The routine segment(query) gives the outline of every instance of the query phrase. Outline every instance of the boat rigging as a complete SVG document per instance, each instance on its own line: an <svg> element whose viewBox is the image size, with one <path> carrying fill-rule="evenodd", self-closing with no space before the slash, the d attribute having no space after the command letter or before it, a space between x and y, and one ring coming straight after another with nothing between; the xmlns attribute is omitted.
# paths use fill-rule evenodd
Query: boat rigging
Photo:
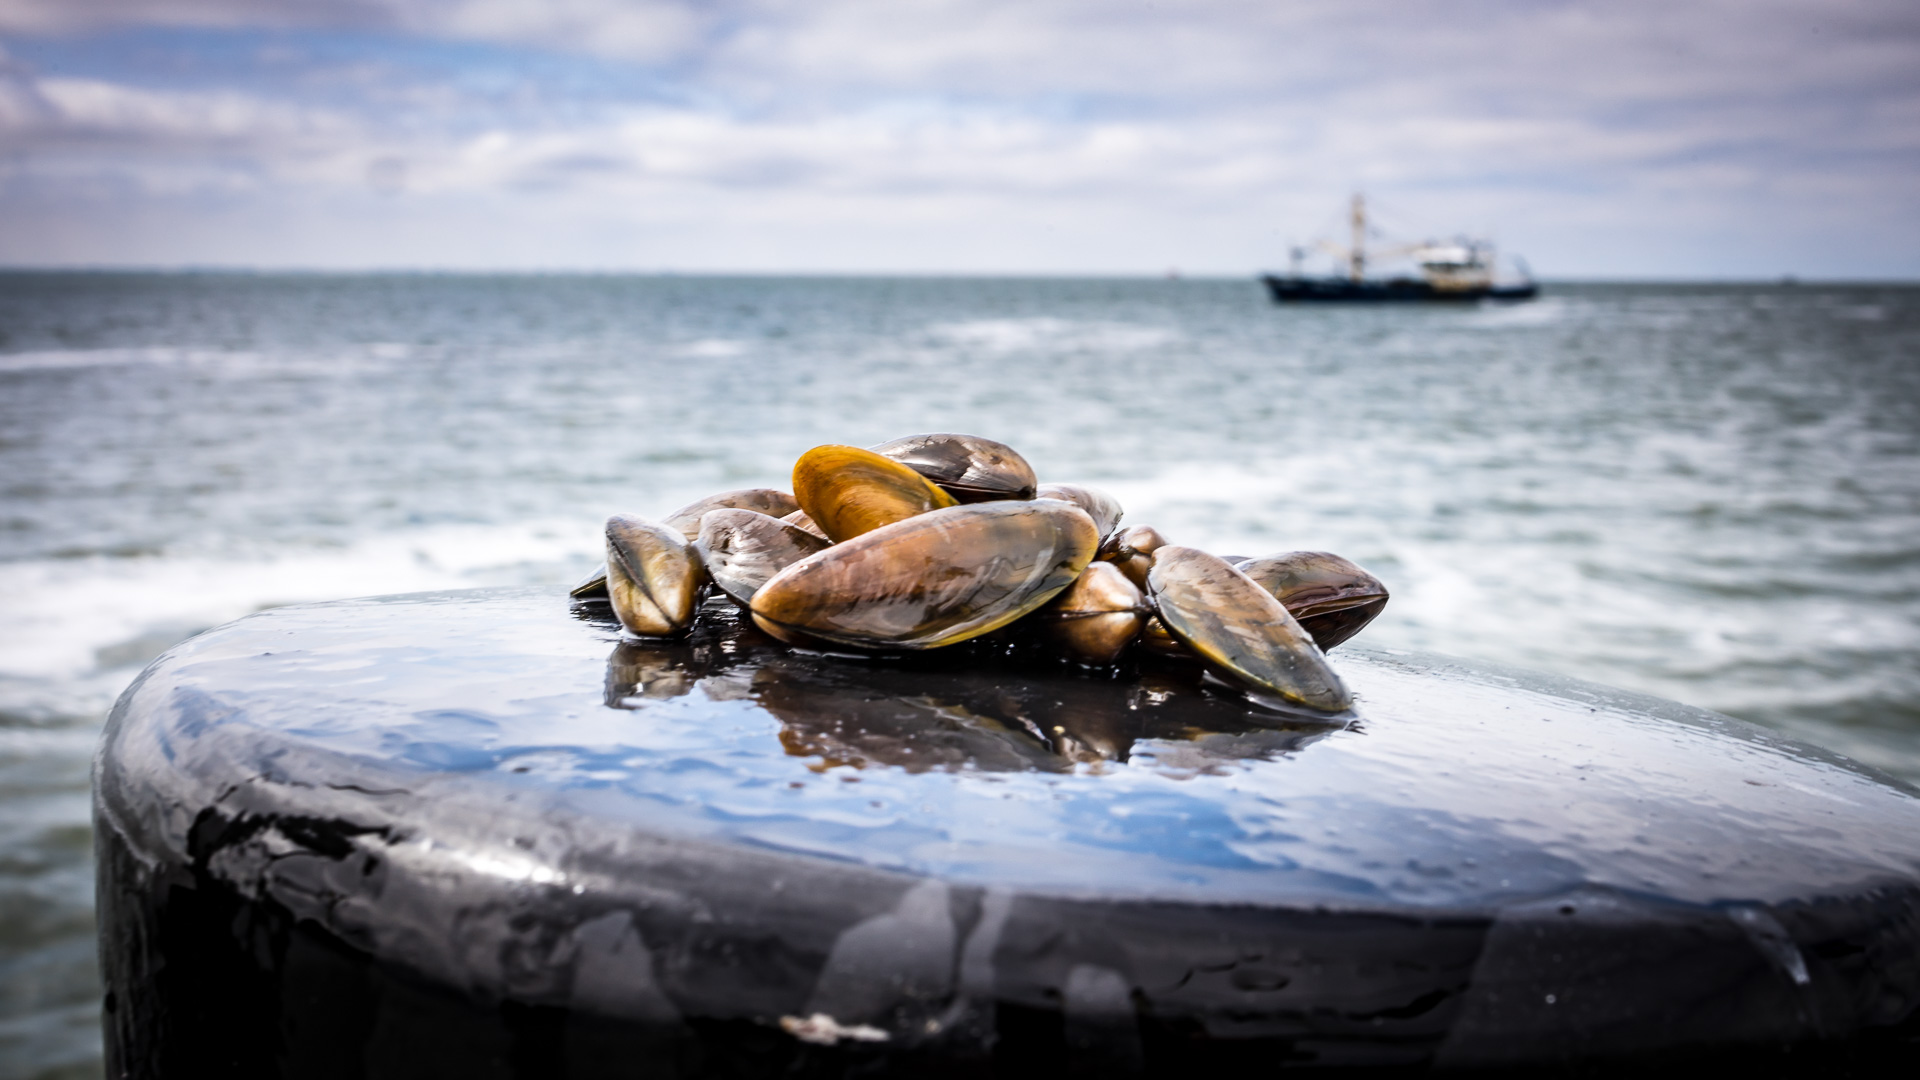
<svg viewBox="0 0 1920 1080"><path fill-rule="evenodd" d="M1290 270L1286 276L1261 275L1275 302L1312 301L1475 301L1483 299L1518 300L1534 298L1539 290L1522 260L1514 259L1522 275L1516 280L1503 282L1495 279L1495 249L1489 241L1464 237L1444 242L1429 241L1383 247L1373 253L1383 258L1407 256L1419 267L1420 277L1368 278L1367 217L1363 195L1355 193L1350 208L1351 243L1344 246L1323 240L1315 247L1346 263L1346 276L1307 277L1301 272L1307 249L1295 245L1290 252Z"/></svg>

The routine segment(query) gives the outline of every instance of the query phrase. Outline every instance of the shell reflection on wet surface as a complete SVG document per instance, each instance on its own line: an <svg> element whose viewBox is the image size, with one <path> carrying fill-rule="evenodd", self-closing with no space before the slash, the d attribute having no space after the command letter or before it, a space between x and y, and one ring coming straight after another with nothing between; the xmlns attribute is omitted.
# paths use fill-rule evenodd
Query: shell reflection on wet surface
<svg viewBox="0 0 1920 1080"><path fill-rule="evenodd" d="M683 533L688 541L694 540L699 534L702 519L707 512L718 509L742 509L756 511L777 518L796 511L799 505L794 496L787 492L769 488L749 488L732 490L705 497L675 511L663 520L664 524Z"/></svg>
<svg viewBox="0 0 1920 1080"><path fill-rule="evenodd" d="M857 647L923 649L948 645L996 629L1034 610L1069 586L1090 562L1098 542L1090 519L1075 506L1048 500L1028 502L989 502L946 508L921 514L840 543L787 568L761 588L751 603L755 621L775 634L795 633Z"/></svg>
<svg viewBox="0 0 1920 1080"><path fill-rule="evenodd" d="M1380 579L1343 557L1325 552L1300 551L1243 560L1235 567L1277 598L1325 652L1351 638L1382 612L1390 596Z"/></svg>
<svg viewBox="0 0 1920 1080"><path fill-rule="evenodd" d="M686 629L692 621L704 575L703 567L679 530L635 517L615 515L606 524L609 600L618 619L631 632L645 636L671 635Z"/></svg>
<svg viewBox="0 0 1920 1080"><path fill-rule="evenodd" d="M953 433L932 433L904 437L873 446L872 451L909 466L963 503L997 500L1033 498L1037 480L1034 471L1022 456L1005 444L978 436Z"/></svg>
<svg viewBox="0 0 1920 1080"><path fill-rule="evenodd" d="M1341 714L1352 708L1351 696L1320 650L1276 598L1220 558L1194 548L1167 545L1155 551L1148 589L1166 629L1216 670L1253 689L1273 693L1288 702L1327 714Z"/></svg>
<svg viewBox="0 0 1920 1080"><path fill-rule="evenodd" d="M652 642L642 643L623 641L615 646L608 659L603 702L608 708L635 709L642 707L645 702L667 700L686 695L694 689L699 679L697 671L687 665L677 651Z"/></svg>
<svg viewBox="0 0 1920 1080"><path fill-rule="evenodd" d="M1078 484L1048 483L1037 487L1034 497L1056 499L1076 504L1091 517L1103 542L1107 540L1124 516L1123 507L1116 498L1100 489Z"/></svg>
<svg viewBox="0 0 1920 1080"><path fill-rule="evenodd" d="M1059 646L1076 659L1089 664L1111 664L1139 634L1145 618L1145 598L1141 591L1110 563L1091 562L1071 586L1036 616L1046 620L1046 632Z"/></svg>
<svg viewBox="0 0 1920 1080"><path fill-rule="evenodd" d="M1088 675L984 645L964 644L948 650L904 654L884 664L787 650L759 636L735 609L708 607L693 635L672 641L620 642L607 658L604 701L609 708L637 710L699 692L708 701L750 701L781 721L778 742L788 756L813 759L812 772L890 767L914 774L929 772L1075 772L1103 762L1125 763L1141 741L1172 741L1193 749L1158 751L1171 761L1254 759L1275 756L1307 745L1338 729L1290 722L1237 696L1210 691L1191 668L1145 671L1127 681Z"/></svg>
<svg viewBox="0 0 1920 1080"><path fill-rule="evenodd" d="M695 548L712 583L737 603L747 605L760 587L786 567L831 546L826 540L784 521L755 511L742 509L709 510L703 517Z"/></svg>
<svg viewBox="0 0 1920 1080"><path fill-rule="evenodd" d="M927 511L958 505L952 496L909 467L868 450L842 445L826 445L813 448L799 458L792 472L797 505L833 541L838 543Z"/></svg>

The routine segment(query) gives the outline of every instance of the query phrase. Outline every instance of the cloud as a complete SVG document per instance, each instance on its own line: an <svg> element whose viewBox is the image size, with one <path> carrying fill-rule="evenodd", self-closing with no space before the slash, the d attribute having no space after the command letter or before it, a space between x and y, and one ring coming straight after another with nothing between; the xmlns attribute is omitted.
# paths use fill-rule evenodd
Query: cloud
<svg viewBox="0 0 1920 1080"><path fill-rule="evenodd" d="M753 219L777 234L812 235L780 215L967 228L968 217L1085 220L1052 257L1093 267L1111 255L1089 213L1177 248L1166 259L1225 268L1276 242L1269 227L1226 224L1294 220L1359 184L1459 227L1498 223L1527 240L1567 246L1563 264L1579 265L1578 221L1593 252L1629 231L1649 246L1710 248L1748 221L1807 225L1774 256L1793 260L1826 229L1883 255L1920 238L1912 187L1920 154L1920 11L1905 1L1581 4L1354 0L1351 4L1006 2L626 3L586 0L534 5L488 0L319 0L309 3L0 0L0 31L11 31L17 59L0 66L0 225L58 202L62 182L112 176L114 198L254 191L265 199L371 192L398 204L523 206L530 221L561 215L683 234L663 208ZM197 62L150 67L86 62L90 50L131 39ZM225 69L183 28L215 28ZM0 259L33 259L35 252L0 238ZM797 238L785 258L804 266L814 240ZM323 50L315 32L352 34Z"/></svg>
<svg viewBox="0 0 1920 1080"><path fill-rule="evenodd" d="M133 27L183 27L229 29L340 29L407 32L419 35L529 44L648 60L659 59L689 46L712 17L701 13L704 5L657 0L544 0L538 4L507 0L144 0L0 0L0 32L77 35Z"/></svg>

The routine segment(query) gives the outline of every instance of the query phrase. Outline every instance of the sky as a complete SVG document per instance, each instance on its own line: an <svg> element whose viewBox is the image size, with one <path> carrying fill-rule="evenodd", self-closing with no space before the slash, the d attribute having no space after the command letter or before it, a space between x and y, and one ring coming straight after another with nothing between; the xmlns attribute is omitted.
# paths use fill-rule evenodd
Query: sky
<svg viewBox="0 0 1920 1080"><path fill-rule="evenodd" d="M1349 195L1365 192L1384 242L1467 233L1489 237L1549 278L1920 278L1920 4L1912 0L1616 0L1612 2L1111 0L0 0L0 265L697 272L1243 274L1285 266L1289 245L1338 236Z"/></svg>

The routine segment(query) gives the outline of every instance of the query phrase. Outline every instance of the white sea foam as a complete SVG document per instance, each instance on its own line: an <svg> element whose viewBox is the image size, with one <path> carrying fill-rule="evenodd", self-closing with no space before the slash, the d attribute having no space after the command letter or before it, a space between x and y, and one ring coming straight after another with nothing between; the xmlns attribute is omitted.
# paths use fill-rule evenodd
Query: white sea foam
<svg viewBox="0 0 1920 1080"><path fill-rule="evenodd" d="M564 583L599 557L601 533L591 520L567 520L499 527L448 525L373 536L342 548L309 548L238 557L197 554L24 561L0 564L0 594L7 597L8 618L0 622L0 676L24 680L73 679L102 668L136 668L172 639L275 605L378 594L534 582Z"/></svg>
<svg viewBox="0 0 1920 1080"><path fill-rule="evenodd" d="M147 348L110 348L79 350L39 350L0 355L0 371L22 371L160 364L176 364L191 361L199 351L176 348L151 347Z"/></svg>
<svg viewBox="0 0 1920 1080"><path fill-rule="evenodd" d="M1050 317L982 319L941 322L928 327L930 336L944 343L1004 352L1044 348L1051 350L1081 348L1126 351L1154 348L1166 345L1178 339L1178 333L1173 328L1112 321L1073 320Z"/></svg>
<svg viewBox="0 0 1920 1080"><path fill-rule="evenodd" d="M1576 311L1575 305L1563 298L1548 296L1523 304L1487 302L1471 311L1464 322L1476 328L1519 327L1540 327L1567 321Z"/></svg>
<svg viewBox="0 0 1920 1080"><path fill-rule="evenodd" d="M61 350L34 350L0 355L0 373L144 366L185 368L202 374L240 378L267 376L336 376L374 371L414 355L414 347L393 343L376 343L361 347L339 348L315 354L286 353L266 354L258 351L146 346Z"/></svg>
<svg viewBox="0 0 1920 1080"><path fill-rule="evenodd" d="M725 359L744 355L749 349L748 343L740 340L720 338L706 338L685 343L677 347L675 351L680 355L693 358Z"/></svg>

